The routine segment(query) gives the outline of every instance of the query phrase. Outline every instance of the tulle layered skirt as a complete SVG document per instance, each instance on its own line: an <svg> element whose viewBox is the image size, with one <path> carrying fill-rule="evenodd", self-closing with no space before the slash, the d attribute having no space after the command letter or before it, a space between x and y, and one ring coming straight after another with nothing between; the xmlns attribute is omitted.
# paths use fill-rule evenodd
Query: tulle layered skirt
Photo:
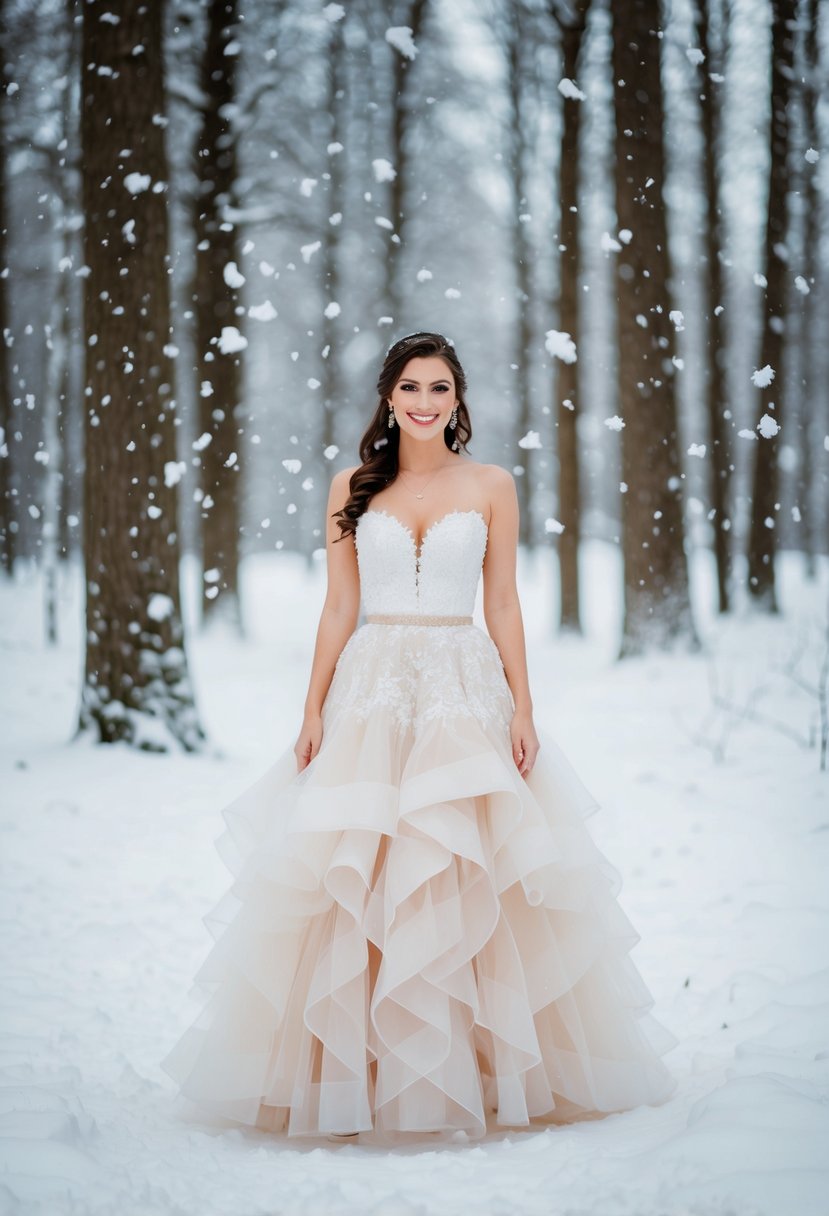
<svg viewBox="0 0 829 1216"><path fill-rule="evenodd" d="M538 763L525 779L513 762L509 729L513 706L497 647L477 626L363 624L341 653L323 710L323 746L299 775L291 747L223 813L226 826L215 844L234 881L205 920L214 940L195 980L203 1011L161 1063L191 1101L225 1119L297 1137L361 1131L384 1143L426 1131L480 1137L492 1130L577 1119L665 1101L677 1087L662 1058L678 1040L650 1011L655 1003L629 953L640 937L617 901L622 877L598 849L584 822L599 806L553 739L542 729Z"/></svg>

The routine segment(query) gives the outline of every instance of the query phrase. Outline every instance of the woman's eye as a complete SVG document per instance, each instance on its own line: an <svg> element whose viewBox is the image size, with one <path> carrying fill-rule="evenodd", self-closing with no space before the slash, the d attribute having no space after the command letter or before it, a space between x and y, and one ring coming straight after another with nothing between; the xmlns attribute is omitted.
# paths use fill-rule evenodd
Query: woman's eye
<svg viewBox="0 0 829 1216"><path fill-rule="evenodd" d="M444 393L448 391L448 385L439 385L435 387L434 391L441 393Z"/></svg>

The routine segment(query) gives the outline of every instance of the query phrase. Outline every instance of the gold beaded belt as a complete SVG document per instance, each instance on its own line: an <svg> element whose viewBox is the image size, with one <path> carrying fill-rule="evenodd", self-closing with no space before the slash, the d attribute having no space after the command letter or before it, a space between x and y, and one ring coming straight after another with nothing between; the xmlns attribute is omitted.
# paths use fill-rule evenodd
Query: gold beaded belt
<svg viewBox="0 0 829 1216"><path fill-rule="evenodd" d="M421 614L370 614L366 616L367 623L419 625L471 625L473 621L472 616L431 615Z"/></svg>

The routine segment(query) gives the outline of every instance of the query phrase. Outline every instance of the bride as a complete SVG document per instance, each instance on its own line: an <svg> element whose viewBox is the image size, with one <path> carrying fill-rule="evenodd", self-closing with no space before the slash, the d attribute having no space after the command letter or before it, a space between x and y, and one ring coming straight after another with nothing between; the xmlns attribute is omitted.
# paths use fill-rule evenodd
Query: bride
<svg viewBox="0 0 829 1216"><path fill-rule="evenodd" d="M190 1100L223 1119L293 1136L356 1136L372 1143L463 1134L475 1140L498 1128L562 1123L667 1100L678 1084L661 1059L679 1040L649 1012L655 1002L628 953L640 938L618 902L622 877L595 845L584 821L599 806L553 739L534 725L516 575L518 508L513 475L498 466L478 464L464 454L471 435L465 375L452 345L438 333L415 333L390 347L378 380L379 403L360 444L361 464L334 475L327 510L328 581L299 736L254 785L223 811L226 829L215 844L235 881L205 921L216 939L194 982L207 1003L161 1064ZM481 575L486 632L472 622Z"/></svg>

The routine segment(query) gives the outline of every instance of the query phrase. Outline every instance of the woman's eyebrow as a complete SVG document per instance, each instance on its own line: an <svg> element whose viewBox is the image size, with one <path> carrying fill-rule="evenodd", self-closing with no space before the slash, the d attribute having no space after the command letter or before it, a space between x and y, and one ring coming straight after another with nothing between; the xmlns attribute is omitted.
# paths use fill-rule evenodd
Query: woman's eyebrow
<svg viewBox="0 0 829 1216"><path fill-rule="evenodd" d="M408 383L419 384L420 382L413 378L403 377L400 382L403 383ZM444 378L440 379L429 383L433 386L442 383L449 383L448 379Z"/></svg>

